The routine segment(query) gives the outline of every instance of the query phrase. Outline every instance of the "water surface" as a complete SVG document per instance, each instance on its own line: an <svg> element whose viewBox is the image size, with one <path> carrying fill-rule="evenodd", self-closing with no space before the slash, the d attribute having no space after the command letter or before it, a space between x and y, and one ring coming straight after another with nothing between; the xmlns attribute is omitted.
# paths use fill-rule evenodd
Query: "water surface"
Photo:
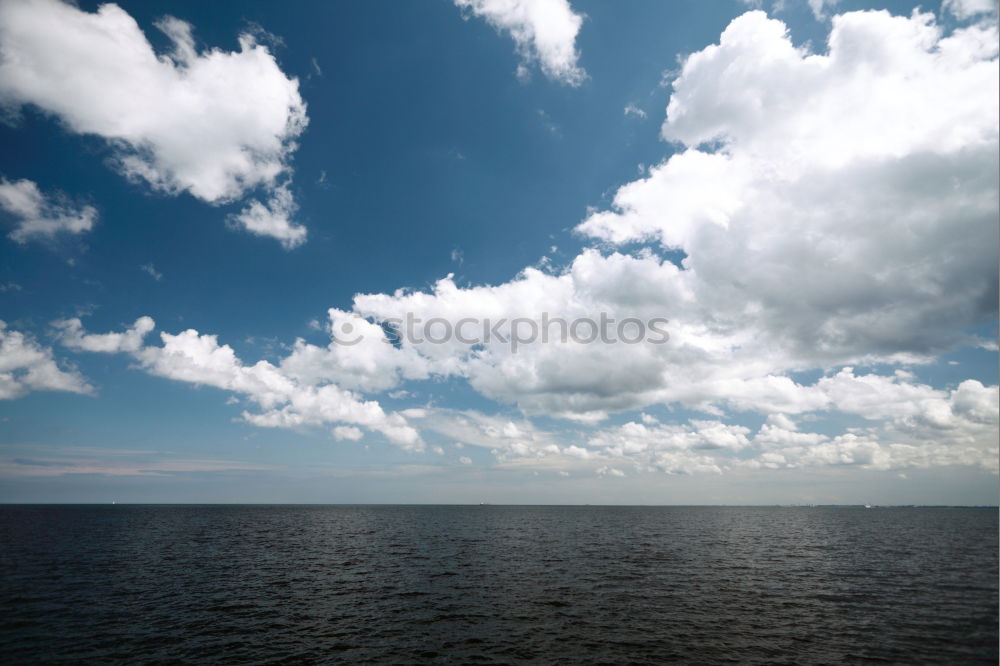
<svg viewBox="0 0 1000 666"><path fill-rule="evenodd" d="M0 507L0 654L4 663L192 661L227 662L472 663L832 663L996 663L998 634L998 520L997 509L849 508L291 506L6 506Z"/></svg>

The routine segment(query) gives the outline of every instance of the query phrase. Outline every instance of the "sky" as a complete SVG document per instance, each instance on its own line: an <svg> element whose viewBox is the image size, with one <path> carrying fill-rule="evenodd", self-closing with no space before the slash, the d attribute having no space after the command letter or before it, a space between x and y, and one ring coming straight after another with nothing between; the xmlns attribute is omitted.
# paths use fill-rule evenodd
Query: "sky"
<svg viewBox="0 0 1000 666"><path fill-rule="evenodd" d="M197 502L672 504L998 504L998 238L1000 137L997 14L993 0L949 0L921 5L812 0L608 3L579 0L429 0L425 2L173 3L0 1L0 502Z"/></svg>

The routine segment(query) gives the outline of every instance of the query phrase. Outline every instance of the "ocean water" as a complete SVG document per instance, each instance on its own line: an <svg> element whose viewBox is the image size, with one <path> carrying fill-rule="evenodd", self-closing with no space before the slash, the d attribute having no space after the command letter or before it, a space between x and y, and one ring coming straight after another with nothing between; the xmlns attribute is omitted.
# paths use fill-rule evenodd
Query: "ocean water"
<svg viewBox="0 0 1000 666"><path fill-rule="evenodd" d="M3 506L0 512L0 662L32 664L53 662L368 663L866 663L996 663L998 650L998 515L996 509L876 508L313 506L117 506Z"/></svg>

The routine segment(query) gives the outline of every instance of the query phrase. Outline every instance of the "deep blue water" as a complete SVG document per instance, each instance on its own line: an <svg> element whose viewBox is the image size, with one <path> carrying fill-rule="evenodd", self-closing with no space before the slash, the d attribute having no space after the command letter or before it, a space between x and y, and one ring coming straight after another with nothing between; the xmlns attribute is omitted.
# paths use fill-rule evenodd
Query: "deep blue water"
<svg viewBox="0 0 1000 666"><path fill-rule="evenodd" d="M4 506L0 509L0 663L100 662L589 663L996 663L998 639L998 518L997 509L835 508L290 506Z"/></svg>

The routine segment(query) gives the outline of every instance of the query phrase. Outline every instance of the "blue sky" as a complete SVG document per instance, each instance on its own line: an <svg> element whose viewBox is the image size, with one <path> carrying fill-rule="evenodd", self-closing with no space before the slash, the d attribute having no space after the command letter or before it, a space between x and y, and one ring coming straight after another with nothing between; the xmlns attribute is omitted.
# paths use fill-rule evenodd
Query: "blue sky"
<svg viewBox="0 0 1000 666"><path fill-rule="evenodd" d="M997 15L974 1L926 5L919 15L909 3L541 2L301 3L292 12L273 3L139 3L63 5L53 0L0 1L0 216L4 225L0 269L0 501L739 503L997 503ZM407 313L446 319L555 316L669 319L667 344L528 344L516 354L503 345L385 345L370 324ZM347 322L369 338L355 347L335 342Z"/></svg>

